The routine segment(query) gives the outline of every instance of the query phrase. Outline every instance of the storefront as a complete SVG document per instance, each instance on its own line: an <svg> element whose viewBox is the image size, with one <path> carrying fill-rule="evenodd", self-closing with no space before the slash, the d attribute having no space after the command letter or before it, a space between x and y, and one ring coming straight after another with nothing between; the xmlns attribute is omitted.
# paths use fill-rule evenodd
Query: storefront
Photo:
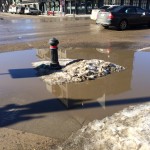
<svg viewBox="0 0 150 150"><path fill-rule="evenodd" d="M109 5L113 4L118 5L132 5L139 6L145 9L150 9L150 1L148 0L47 0L46 4L47 8L47 10L56 11L64 12L66 14L90 14L92 9L101 7L101 6L105 5Z"/></svg>
<svg viewBox="0 0 150 150"><path fill-rule="evenodd" d="M74 14L72 13L77 14L90 14L93 8L98 8L99 2L99 0L66 0L65 3L65 12L68 14Z"/></svg>
<svg viewBox="0 0 150 150"><path fill-rule="evenodd" d="M47 0L46 5L47 11L60 11L60 0Z"/></svg>
<svg viewBox="0 0 150 150"><path fill-rule="evenodd" d="M98 6L99 0L47 0L46 4L47 8L47 10L54 11L61 11L65 13L66 14L90 14L92 9L94 8L98 8Z"/></svg>
<svg viewBox="0 0 150 150"><path fill-rule="evenodd" d="M17 0L20 1L22 3L38 3L39 7L40 10L44 13L46 13L48 11L63 12L65 14L90 14L92 10L92 9L102 7L100 6L113 4L118 5L132 5L139 6L145 9L149 9L150 11L150 0ZM14 2L14 0L11 1Z"/></svg>

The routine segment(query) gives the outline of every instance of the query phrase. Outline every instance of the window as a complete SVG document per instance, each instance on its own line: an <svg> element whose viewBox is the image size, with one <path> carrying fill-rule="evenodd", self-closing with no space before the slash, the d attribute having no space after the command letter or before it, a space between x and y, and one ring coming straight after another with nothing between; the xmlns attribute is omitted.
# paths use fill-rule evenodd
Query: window
<svg viewBox="0 0 150 150"><path fill-rule="evenodd" d="M127 8L125 11L125 13L130 14L136 13L136 12L135 8Z"/></svg>
<svg viewBox="0 0 150 150"><path fill-rule="evenodd" d="M130 5L130 0L124 0L124 5Z"/></svg>
<svg viewBox="0 0 150 150"><path fill-rule="evenodd" d="M147 9L146 8L147 0L143 0L142 2L141 0L141 8Z"/></svg>
<svg viewBox="0 0 150 150"><path fill-rule="evenodd" d="M121 5L121 0L115 0L115 5Z"/></svg>
<svg viewBox="0 0 150 150"><path fill-rule="evenodd" d="M137 14L143 14L145 11L144 10L140 8L136 8L137 12Z"/></svg>
<svg viewBox="0 0 150 150"><path fill-rule="evenodd" d="M124 9L124 6L117 6L119 7L115 7L113 10L114 12L118 12L123 13L125 12L126 6Z"/></svg>
<svg viewBox="0 0 150 150"><path fill-rule="evenodd" d="M139 1L137 0L133 0L133 6L138 6L139 5Z"/></svg>

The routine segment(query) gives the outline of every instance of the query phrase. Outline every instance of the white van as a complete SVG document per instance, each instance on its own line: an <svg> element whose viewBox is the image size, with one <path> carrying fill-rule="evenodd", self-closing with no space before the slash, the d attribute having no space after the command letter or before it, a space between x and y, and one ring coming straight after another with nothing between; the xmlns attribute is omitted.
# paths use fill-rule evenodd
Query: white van
<svg viewBox="0 0 150 150"><path fill-rule="evenodd" d="M41 15L42 12L39 10L35 8L27 7L26 6L24 13L26 14L37 15Z"/></svg>
<svg viewBox="0 0 150 150"><path fill-rule="evenodd" d="M12 5L10 5L9 8L8 12L13 14L14 13L18 12L17 11L17 7Z"/></svg>

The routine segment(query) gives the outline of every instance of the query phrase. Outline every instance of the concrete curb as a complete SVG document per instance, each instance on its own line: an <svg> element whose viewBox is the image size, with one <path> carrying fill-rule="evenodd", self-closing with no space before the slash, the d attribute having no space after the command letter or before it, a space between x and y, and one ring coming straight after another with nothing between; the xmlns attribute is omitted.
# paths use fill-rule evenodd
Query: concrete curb
<svg viewBox="0 0 150 150"><path fill-rule="evenodd" d="M51 18L60 17L64 18L69 17L75 17L80 18L81 17L86 18L90 18L90 14L77 15L75 14L67 14L63 15L59 14L55 14L54 16L52 15L48 15L45 13L46 14L39 15L37 16L43 17L47 17ZM0 14L6 15L9 16L14 16L17 15L15 16L19 15L20 17L20 14L13 14L4 12L0 12ZM21 14L26 16L28 16L25 14ZM30 16L35 16L36 15L32 15ZM31 15L28 15L29 16Z"/></svg>

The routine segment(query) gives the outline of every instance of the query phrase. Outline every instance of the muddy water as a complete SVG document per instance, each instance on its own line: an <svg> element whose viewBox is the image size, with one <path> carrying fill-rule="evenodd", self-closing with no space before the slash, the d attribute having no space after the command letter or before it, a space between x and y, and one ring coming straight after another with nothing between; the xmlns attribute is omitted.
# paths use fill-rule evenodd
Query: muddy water
<svg viewBox="0 0 150 150"><path fill-rule="evenodd" d="M54 85L52 86L48 85L42 81L36 76L36 72L32 67L31 63L36 61L45 60L49 60L49 50L35 50L14 52L4 53L0 54L0 114L3 121L0 122L0 126L13 128L38 134L62 139L66 139L72 132L74 132L89 122L96 119L101 119L114 113L130 105L146 102L150 100L150 82L149 78L150 74L150 70L149 66L150 62L150 49L135 51L129 51L116 49L108 47L104 48L99 47L94 49L82 48L59 50L59 58L63 58L102 59L106 61L110 61L123 66L127 69L122 72L116 73L94 80L78 83L72 83L60 85ZM11 111L11 115L7 113ZM33 125L38 124L36 127Z"/></svg>
<svg viewBox="0 0 150 150"><path fill-rule="evenodd" d="M34 61L38 61L39 59L36 58L36 54L35 50L26 50L28 51L9 52L0 54L0 99L1 99L0 103L1 105L5 104L10 104L10 102L12 103L23 104L27 102L28 100L32 99L38 101L36 100L40 100L40 94L44 92L45 85L39 80L37 80L37 78L36 71L32 68L32 64L30 64ZM36 94L37 92L38 90L38 94ZM49 96L48 94L47 97Z"/></svg>
<svg viewBox="0 0 150 150"><path fill-rule="evenodd" d="M123 66L127 69L125 71L118 73L114 73L105 77L100 78L95 80L78 83L72 83L60 85L55 85L51 86L47 84L46 86L48 91L52 93L62 101L62 103L74 113L79 112L79 118L82 116L92 120L95 119L101 119L105 116L109 115L120 110L129 105L141 103L149 101L150 92L149 87L150 89L150 82L149 80L150 70L148 66L150 62L149 57L150 59L150 51L149 53L150 48L146 48L136 51L126 51L121 47L116 50L115 48L111 47L105 48L70 48L63 50L59 50L59 57L62 58L95 59L104 59L102 60L113 62ZM42 55L42 59L48 59L49 51ZM77 111L72 111L72 110L80 109Z"/></svg>

